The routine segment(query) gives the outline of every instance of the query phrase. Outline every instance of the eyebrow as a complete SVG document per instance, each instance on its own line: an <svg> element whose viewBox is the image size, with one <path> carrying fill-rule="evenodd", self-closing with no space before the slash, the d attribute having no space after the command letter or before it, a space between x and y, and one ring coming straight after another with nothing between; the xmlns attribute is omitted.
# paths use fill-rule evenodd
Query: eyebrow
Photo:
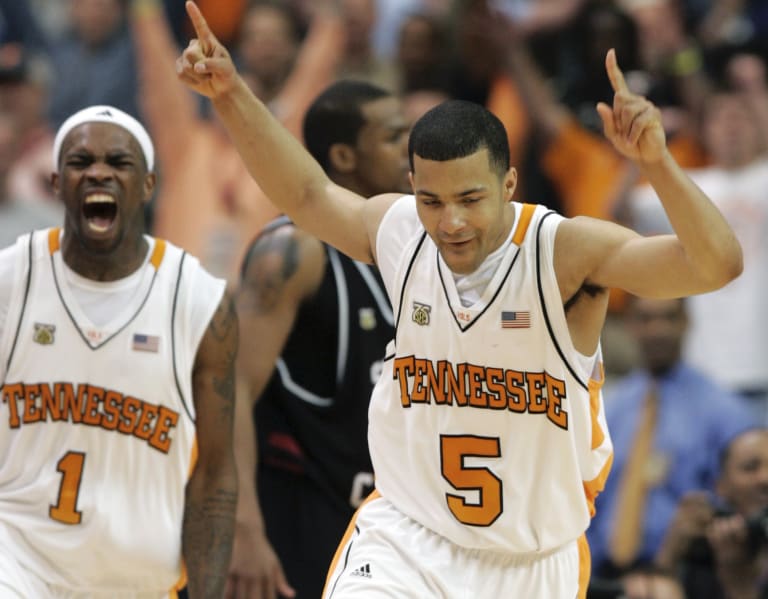
<svg viewBox="0 0 768 599"><path fill-rule="evenodd" d="M487 188L481 185L455 194L456 196L461 198L480 193L486 192ZM437 198L438 194L426 190L420 189L415 190L416 195L420 195Z"/></svg>
<svg viewBox="0 0 768 599"><path fill-rule="evenodd" d="M94 151L84 146L77 146L61 154L63 157L70 156L78 157L79 156L91 156L96 155ZM104 153L107 159L113 158L132 157L133 153L128 150L120 149L109 149Z"/></svg>

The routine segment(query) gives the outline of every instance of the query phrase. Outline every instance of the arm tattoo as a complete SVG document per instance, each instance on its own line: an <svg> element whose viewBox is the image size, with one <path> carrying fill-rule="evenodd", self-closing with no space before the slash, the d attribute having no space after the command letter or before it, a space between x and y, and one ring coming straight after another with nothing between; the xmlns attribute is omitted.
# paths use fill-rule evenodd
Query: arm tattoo
<svg viewBox="0 0 768 599"><path fill-rule="evenodd" d="M228 295L222 301L222 303L216 311L210 323L210 330L214 338L217 342L221 342L227 339L229 335L233 334L233 329L235 334L237 329L237 318L234 303Z"/></svg>
<svg viewBox="0 0 768 599"><path fill-rule="evenodd" d="M224 591L234 535L233 523L237 500L237 491L227 484L202 493L187 493L187 505L185 511L182 543L185 548L185 558L189 579L188 584L191 598L220 598Z"/></svg>
<svg viewBox="0 0 768 599"><path fill-rule="evenodd" d="M224 378L214 377L212 383L215 393L221 397L221 416L229 421L234 415L235 384L234 367L233 363L230 371Z"/></svg>
<svg viewBox="0 0 768 599"><path fill-rule="evenodd" d="M299 267L299 243L293 234L283 234L278 231L258 240L251 246L247 255L245 269L244 283L250 290L252 294L252 310L257 313L266 313L275 308L279 301L285 284L297 271Z"/></svg>
<svg viewBox="0 0 768 599"><path fill-rule="evenodd" d="M195 376L195 398L198 418L196 424L199 447L199 460L187 485L182 539L184 556L187 566L189 591L192 598L221 599L225 587L234 533L234 518L237 501L237 479L232 442L232 433L234 413L234 377L238 338L237 317L231 296L226 292L221 303L212 319L198 354L200 360Z"/></svg>

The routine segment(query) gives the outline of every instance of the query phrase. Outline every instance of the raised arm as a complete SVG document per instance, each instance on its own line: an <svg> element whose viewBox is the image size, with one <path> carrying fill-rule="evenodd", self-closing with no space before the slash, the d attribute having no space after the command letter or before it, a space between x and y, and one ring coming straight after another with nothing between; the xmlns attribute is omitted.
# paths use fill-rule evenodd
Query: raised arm
<svg viewBox="0 0 768 599"><path fill-rule="evenodd" d="M194 471L187 485L182 540L183 555L187 568L189 597L220 599L224 591L232 544L235 512L237 499L237 480L232 438L234 407L235 362L238 339L238 324L233 302L230 296L225 294L201 342L196 356L193 379L198 457Z"/></svg>
<svg viewBox="0 0 768 599"><path fill-rule="evenodd" d="M612 49L606 57L606 68L615 93L612 107L600 102L598 108L606 135L619 152L633 160L656 191L664 207L675 234L645 238L614 223L584 218L575 218L565 222L559 227L556 244L556 264L563 294L566 299L585 283L604 288L618 287L640 296L659 297L677 297L706 292L723 286L740 274L742 267L741 248L733 232L719 211L678 165L668 151L658 109L644 98L629 92Z"/></svg>
<svg viewBox="0 0 768 599"><path fill-rule="evenodd" d="M140 78L141 105L157 148L159 163L166 169L175 169L180 155L179 148L185 147L193 126L198 117L194 96L170 76L174 69L174 62L177 51L161 0L131 0L131 23Z"/></svg>
<svg viewBox="0 0 768 599"><path fill-rule="evenodd" d="M346 39L346 29L337 0L314 1L312 8L313 14L309 29L299 51L295 64L276 99L270 105L272 111L283 125L298 139L302 139L302 124L305 113L314 98L333 81L339 66L343 59Z"/></svg>
<svg viewBox="0 0 768 599"><path fill-rule="evenodd" d="M385 197L372 205L357 194L333 184L300 143L279 123L253 94L237 73L226 49L214 36L196 5L190 1L185 4L198 38L192 40L177 62L178 77L191 88L210 98L249 171L267 196L301 228L336 247L349 256L362 261L371 262L381 203L391 202L394 198Z"/></svg>
<svg viewBox="0 0 768 599"><path fill-rule="evenodd" d="M235 427L236 458L240 482L235 543L230 571L230 586L240 591L232 597L273 597L275 588L285 597L293 596L293 591L286 580L280 563L266 537L254 479L257 464L256 433L252 414L254 403L262 394L275 369L275 363L282 351L295 322L301 303L319 288L325 268L325 254L321 243L291 226L285 226L261 236L250 249L246 261L246 268L238 295L237 304L240 317L240 355L238 363L237 421Z"/></svg>

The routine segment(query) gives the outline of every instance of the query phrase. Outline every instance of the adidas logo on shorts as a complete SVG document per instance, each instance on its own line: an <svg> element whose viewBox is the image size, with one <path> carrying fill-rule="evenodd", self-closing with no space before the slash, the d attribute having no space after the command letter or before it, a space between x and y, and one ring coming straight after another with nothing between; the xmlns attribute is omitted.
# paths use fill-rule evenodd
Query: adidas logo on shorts
<svg viewBox="0 0 768 599"><path fill-rule="evenodd" d="M351 576L355 576L368 578L372 578L370 570L370 564L366 562L366 564L357 568L350 573Z"/></svg>

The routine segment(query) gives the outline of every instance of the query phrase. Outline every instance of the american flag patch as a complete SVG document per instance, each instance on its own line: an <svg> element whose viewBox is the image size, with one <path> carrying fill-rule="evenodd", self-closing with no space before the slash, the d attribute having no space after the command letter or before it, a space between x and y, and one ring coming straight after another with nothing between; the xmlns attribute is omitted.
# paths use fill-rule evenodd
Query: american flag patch
<svg viewBox="0 0 768 599"><path fill-rule="evenodd" d="M530 311L502 311L501 316L501 328L530 328Z"/></svg>
<svg viewBox="0 0 768 599"><path fill-rule="evenodd" d="M132 349L136 351L158 352L160 339L159 336L140 334L134 334L133 338Z"/></svg>

